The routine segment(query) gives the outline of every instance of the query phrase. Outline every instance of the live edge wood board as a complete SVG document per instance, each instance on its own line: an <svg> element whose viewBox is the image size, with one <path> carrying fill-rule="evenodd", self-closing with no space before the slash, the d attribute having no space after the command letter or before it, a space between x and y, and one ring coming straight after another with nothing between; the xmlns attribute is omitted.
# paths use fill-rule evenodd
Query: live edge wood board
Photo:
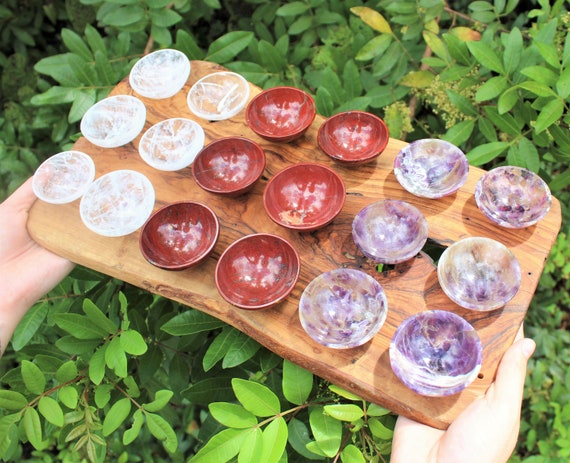
<svg viewBox="0 0 570 463"><path fill-rule="evenodd" d="M196 118L187 107L186 98L189 88L202 76L225 69L215 64L193 60L190 78L183 89L172 98L161 100L141 99L147 107L147 121L143 131L159 121L173 117L185 117L196 120L204 128L207 143L222 137L242 136L260 143L268 157L264 175L252 191L241 197L228 199L204 191L195 183L190 167L174 172L160 172L144 163L138 153L140 136L128 145L115 149L99 148L81 137L73 147L89 154L95 161L97 177L114 170L127 168L143 172L152 182L156 191L155 210L168 203L181 200L194 200L208 204L219 217L221 228L220 236L211 257L198 267L178 272L162 270L147 263L139 251L139 231L120 238L102 237L88 230L79 218L79 200L66 205L52 205L37 200L30 214L29 229L34 239L49 249L75 262L210 314L244 332L277 354L370 401L429 425L443 429L473 400L483 395L493 380L499 362L505 350L513 341L525 316L548 254L561 226L560 203L554 198L549 214L535 226L520 230L508 230L492 223L477 208L473 194L476 183L484 171L471 167L467 182L457 194L441 199L422 199L409 194L398 183L393 173L394 158L405 143L393 138L377 161L360 167L344 167L329 159L318 147L316 137L324 118L318 115L304 137L288 144L270 143L256 136L245 123L244 110L231 120L211 122ZM440 289L433 260L424 253L383 273L359 253L351 237L351 225L355 214L365 206L384 197L409 201L420 209L428 221L430 238L444 247L469 236L486 236L502 242L517 256L522 269L522 285L516 296L503 308L488 312L476 312L463 309L451 302ZM452 310L470 321L478 332L484 346L483 363L479 377L464 392L445 398L427 398L412 392L392 374L389 362L388 347L394 331L406 317L427 309ZM313 341L304 331L298 319L299 298L307 284L320 273L339 267L359 268L373 275L386 291L389 307L386 323L374 339L361 347L345 350L329 349ZM299 252L302 264L299 281L291 295L279 306L261 311L245 311L226 303L217 292L214 280L214 270L220 254L239 237L258 232L274 233L288 239ZM330 166L343 177L347 190L345 206L340 214L329 226L312 233L291 232L273 223L264 212L262 197L268 179L286 166L303 161L313 161ZM125 79L113 89L113 94L135 94ZM251 85L251 97L260 92L258 87Z"/></svg>

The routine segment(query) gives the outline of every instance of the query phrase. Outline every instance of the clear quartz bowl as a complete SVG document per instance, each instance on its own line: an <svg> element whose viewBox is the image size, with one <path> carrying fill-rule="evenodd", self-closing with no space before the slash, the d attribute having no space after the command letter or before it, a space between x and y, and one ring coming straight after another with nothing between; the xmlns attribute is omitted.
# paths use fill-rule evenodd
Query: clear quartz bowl
<svg viewBox="0 0 570 463"><path fill-rule="evenodd" d="M394 164L394 173L400 185L415 196L430 198L440 198L452 194L465 184L469 171L469 164L465 155L458 147L446 141L437 139L422 139L410 143L397 154Z"/></svg>
<svg viewBox="0 0 570 463"><path fill-rule="evenodd" d="M501 166L493 169L483 175L476 184L475 193L475 198L478 208L491 220L501 226L508 228L524 228L534 225L539 221L549 212L551 205L551 193L549 187L540 176L527 169L514 166Z"/></svg>
<svg viewBox="0 0 570 463"><path fill-rule="evenodd" d="M46 202L54 204L62 204L71 202L81 197L95 178L95 164L90 156L80 151L72 150L61 152L52 156L45 160L37 169L34 174L32 182L32 187L35 194L38 198Z"/></svg>
<svg viewBox="0 0 570 463"><path fill-rule="evenodd" d="M195 121L184 118L171 118L156 123L145 132L141 138L138 151L141 157L147 164L161 171L175 171L180 170L190 165L204 146L205 136L203 128Z"/></svg>
<svg viewBox="0 0 570 463"><path fill-rule="evenodd" d="M364 255L375 262L387 264L396 264L407 260L417 255L427 241L428 233L428 224L421 212L414 206L404 201L396 200L381 200L364 207L354 218L352 226L352 236L355 243Z"/></svg>
<svg viewBox="0 0 570 463"><path fill-rule="evenodd" d="M100 235L110 237L115 237L127 235L142 227L153 211L155 199L155 192L152 184L148 178L139 172L128 170L117 170L106 174L94 181L83 196L80 203L80 217L87 228Z"/></svg>
<svg viewBox="0 0 570 463"><path fill-rule="evenodd" d="M191 64L187 56L183 53L177 50L171 49L161 49L153 52L143 57L136 62L129 75L129 85L141 96L153 99L165 99L173 96L181 90L186 83L191 71Z"/></svg>
<svg viewBox="0 0 570 463"><path fill-rule="evenodd" d="M387 300L382 287L372 276L360 270L354 269L342 268L323 273L310 282L302 294L299 304L299 314L301 325L310 337L322 345L332 348L342 349L360 346L373 338L383 325L387 316L388 306Z"/></svg>
<svg viewBox="0 0 570 463"><path fill-rule="evenodd" d="M483 237L469 237L456 242L445 250L440 257L437 268L438 280L445 294L453 301L464 308L481 311L487 311L497 309L503 306L515 296L521 284L521 272L520 265L517 259L507 247L501 243L492 239Z"/></svg>
<svg viewBox="0 0 570 463"><path fill-rule="evenodd" d="M143 128L146 121L146 108L143 102L136 97L129 95L114 95L101 100L87 110L82 119L80 125L80 129L84 137L92 143L100 147L107 148L115 148L131 142L139 135Z"/></svg>
<svg viewBox="0 0 570 463"><path fill-rule="evenodd" d="M418 313L404 320L397 329L390 343L389 352L391 367L396 376L409 388L420 395L436 397L452 395L461 391L471 384L478 376L482 362L482 346L479 336L471 324L455 313L441 310L433 310Z"/></svg>
<svg viewBox="0 0 570 463"><path fill-rule="evenodd" d="M189 91L187 98L187 102L190 109L194 114L203 119L211 121L216 121L230 119L239 113L247 104L250 94L250 86L246 79L234 72L217 72L205 76L196 82Z"/></svg>

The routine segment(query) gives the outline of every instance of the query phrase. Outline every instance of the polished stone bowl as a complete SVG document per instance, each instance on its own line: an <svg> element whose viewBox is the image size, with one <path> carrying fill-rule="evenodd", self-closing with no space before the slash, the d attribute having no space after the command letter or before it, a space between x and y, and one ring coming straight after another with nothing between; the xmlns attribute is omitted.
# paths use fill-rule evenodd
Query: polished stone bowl
<svg viewBox="0 0 570 463"><path fill-rule="evenodd" d="M501 226L508 228L524 228L534 225L539 221L549 212L551 205L551 193L549 187L540 176L527 169L514 166L501 166L493 169L483 175L476 184L475 197L477 205L482 212L490 219Z"/></svg>
<svg viewBox="0 0 570 463"><path fill-rule="evenodd" d="M401 150L395 158L394 167L394 173L399 183L409 192L419 197L434 198L440 198L454 193L466 182L469 171L469 164L465 155L458 147L446 141L437 139L422 139L411 143Z"/></svg>
<svg viewBox="0 0 570 463"><path fill-rule="evenodd" d="M165 99L173 96L183 88L187 81L191 71L191 64L187 56L183 53L177 50L171 49L161 49L144 56L137 61L129 73L129 83L135 92L144 97L155 99Z"/></svg>
<svg viewBox="0 0 570 463"><path fill-rule="evenodd" d="M370 113L362 111L345 111L337 114L327 119L319 129L317 137L318 144L323 152L339 163L347 165L358 165L370 162L377 158L386 147L389 140L388 128L382 119Z"/></svg>
<svg viewBox="0 0 570 463"><path fill-rule="evenodd" d="M408 388L421 395L435 397L456 394L471 384L478 376L482 362L482 344L476 331L465 319L451 312L440 310L431 310L413 315L402 322L397 329L391 341L389 352L391 366L394 373Z"/></svg>
<svg viewBox="0 0 570 463"><path fill-rule="evenodd" d="M341 212L346 196L346 189L340 176L328 167L314 163L298 163L285 168L272 177L265 188L263 199L264 208L271 219L276 223L284 227L303 232L314 231L327 225Z"/></svg>
<svg viewBox="0 0 570 463"><path fill-rule="evenodd" d="M300 260L298 252L287 240L275 235L264 233L259 233L246 236L236 241L225 250L218 261L215 272L215 282L220 295L229 303L239 308L250 310L265 309L276 305L283 301L293 290L299 277L300 271Z"/></svg>
<svg viewBox="0 0 570 463"><path fill-rule="evenodd" d="M316 115L316 109L313 97L302 90L293 87L281 86L265 90L254 97L247 106L245 116L247 125L259 136L272 142L290 142L300 137L308 130Z"/></svg>
<svg viewBox="0 0 570 463"><path fill-rule="evenodd" d="M105 148L113 148L125 145L135 139L143 129L146 121L146 108L143 102L134 96L126 95L114 95L101 100L87 110L80 123L80 129L83 136L94 145Z"/></svg>
<svg viewBox="0 0 570 463"><path fill-rule="evenodd" d="M152 214L142 229L139 241L139 248L144 258L150 263L160 268L171 270L180 270L198 265L204 261L210 254L218 240L220 228L218 220L214 212L204 204L190 201L181 201L164 206Z"/></svg>
<svg viewBox="0 0 570 463"><path fill-rule="evenodd" d="M230 119L239 113L246 105L250 95L250 86L246 79L236 73L223 71L210 74L203 77L194 84L190 90L187 97L187 103L191 111L200 118L210 121L216 121Z"/></svg>
<svg viewBox="0 0 570 463"><path fill-rule="evenodd" d="M45 160L35 171L32 182L32 188L36 196L43 201L54 204L62 204L71 202L81 197L95 178L95 165L91 157L85 153L75 150L59 152Z"/></svg>
<svg viewBox="0 0 570 463"><path fill-rule="evenodd" d="M481 311L488 311L502 307L513 298L518 291L521 283L521 271L519 262L512 252L503 244L490 238L480 237L469 237L456 242L447 248L442 254L438 263L437 272L440 285L447 296L453 301L464 308Z"/></svg>
<svg viewBox="0 0 570 463"><path fill-rule="evenodd" d="M375 202L365 207L355 215L352 226L352 237L359 250L367 257L378 263L395 264L406 261L417 255L426 243L428 235L428 224L422 213L414 206L404 201L387 199Z"/></svg>
<svg viewBox="0 0 570 463"><path fill-rule="evenodd" d="M342 268L323 273L310 282L303 292L299 304L299 315L301 324L309 336L319 343L328 347L342 349L359 346L369 341L380 330L386 319L388 308L386 297L382 287L374 278L361 270Z"/></svg>
<svg viewBox="0 0 570 463"><path fill-rule="evenodd" d="M205 190L217 194L229 196L237 196L250 191L263 174L266 164L266 158L265 153L261 146L253 141L242 137L226 137L214 141L205 146L198 154L192 165L193 176L198 185Z"/></svg>
<svg viewBox="0 0 570 463"><path fill-rule="evenodd" d="M155 193L153 185L146 176L136 171L124 169L112 171L100 177L91 183L81 199L80 206L80 217L87 228L100 235L110 237L117 237L127 235L139 229L146 221L153 211L155 199Z"/></svg>
<svg viewBox="0 0 570 463"><path fill-rule="evenodd" d="M166 171L178 171L190 165L204 145L205 135L203 128L193 120L185 118L171 118L160 121L149 128L141 137L138 150L141 157L146 163L157 170Z"/></svg>

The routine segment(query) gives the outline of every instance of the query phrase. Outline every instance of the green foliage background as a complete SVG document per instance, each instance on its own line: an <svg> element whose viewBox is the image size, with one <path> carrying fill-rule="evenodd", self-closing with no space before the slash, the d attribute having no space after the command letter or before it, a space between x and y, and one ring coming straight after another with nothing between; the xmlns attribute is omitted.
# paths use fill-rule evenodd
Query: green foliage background
<svg viewBox="0 0 570 463"><path fill-rule="evenodd" d="M511 462L537 463L567 461L570 454L570 336L568 332L570 256L568 218L570 138L570 47L568 1L524 0L457 1L429 0L376 1L304 0L285 2L262 0L4 0L0 6L0 102L0 197L4 197L26 179L45 158L70 147L78 137L78 124L85 111L114 87L143 54L163 46L183 50L190 59L204 59L223 64L263 88L283 84L303 87L315 96L319 113L327 116L346 109L363 109L384 117L393 137L408 140L433 137L449 140L464 149L472 165L488 168L502 164L521 165L541 174L563 206L563 225L527 317L526 330L539 344L527 380L520 441ZM111 461L272 462L341 461L345 463L389 461L394 416L277 357L240 332L204 314L84 268L78 268L61 285L34 306L19 327L5 356L0 361L0 457L7 461Z"/></svg>

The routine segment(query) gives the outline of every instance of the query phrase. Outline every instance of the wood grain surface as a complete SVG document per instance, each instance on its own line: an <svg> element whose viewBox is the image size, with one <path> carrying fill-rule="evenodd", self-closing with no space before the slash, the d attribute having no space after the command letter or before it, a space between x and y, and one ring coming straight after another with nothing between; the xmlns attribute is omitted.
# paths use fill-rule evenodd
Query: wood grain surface
<svg viewBox="0 0 570 463"><path fill-rule="evenodd" d="M422 199L407 193L398 183L393 172L394 157L406 143L392 138L381 156L372 164L351 168L334 163L317 147L316 134L324 118L318 115L304 137L288 144L270 143L256 136L246 125L243 111L231 120L211 122L196 118L187 107L186 96L191 85L206 74L224 69L217 64L193 60L191 74L185 88L172 98L161 100L140 99L147 105L146 129L157 122L172 117L186 117L198 121L205 130L207 143L222 137L236 135L258 141L266 152L267 164L264 176L249 194L236 198L225 198L203 191L195 182L190 168L174 172L160 172L144 163L137 152L140 135L134 142L116 149L99 148L81 137L73 147L91 155L96 165L97 177L113 170L128 168L143 172L152 182L156 191L155 210L168 203L181 200L201 201L210 206L218 216L221 226L220 238L211 257L198 267L176 272L158 269L146 262L139 251L139 231L120 238L102 237L88 230L79 218L79 200L66 205L52 205L37 200L30 214L29 229L33 237L44 246L75 262L213 315L247 334L277 354L370 401L384 406L397 413L443 429L473 400L484 393L492 381L502 354L512 342L525 316L547 257L561 226L560 203L554 198L550 213L535 226L520 230L509 230L493 224L478 210L473 196L475 185L484 171L471 167L467 183L454 195L441 199ZM476 312L460 308L445 296L439 285L433 261L425 253L382 274L358 252L351 236L351 224L356 213L365 206L383 198L401 199L418 206L428 221L430 239L444 247L469 236L486 236L504 243L518 257L522 270L522 286L516 296L503 308L488 312ZM396 328L408 316L426 309L452 310L470 321L478 332L484 345L483 364L479 378L463 392L446 398L424 398L405 387L391 371L388 354L390 340ZM340 267L361 268L375 277L385 289L389 306L388 320L375 338L363 346L346 350L332 350L315 342L303 331L298 318L298 301L306 285L319 274ZM214 280L214 270L220 254L239 237L257 232L275 233L289 240L299 252L302 263L300 279L290 297L278 306L262 311L245 311L226 303L217 292ZM262 195L267 181L282 168L301 161L315 161L332 167L344 180L347 190L345 206L339 216L327 227L312 233L291 232L273 223L263 210ZM135 94L125 79L114 89L113 94ZM251 84L251 98L261 90Z"/></svg>

